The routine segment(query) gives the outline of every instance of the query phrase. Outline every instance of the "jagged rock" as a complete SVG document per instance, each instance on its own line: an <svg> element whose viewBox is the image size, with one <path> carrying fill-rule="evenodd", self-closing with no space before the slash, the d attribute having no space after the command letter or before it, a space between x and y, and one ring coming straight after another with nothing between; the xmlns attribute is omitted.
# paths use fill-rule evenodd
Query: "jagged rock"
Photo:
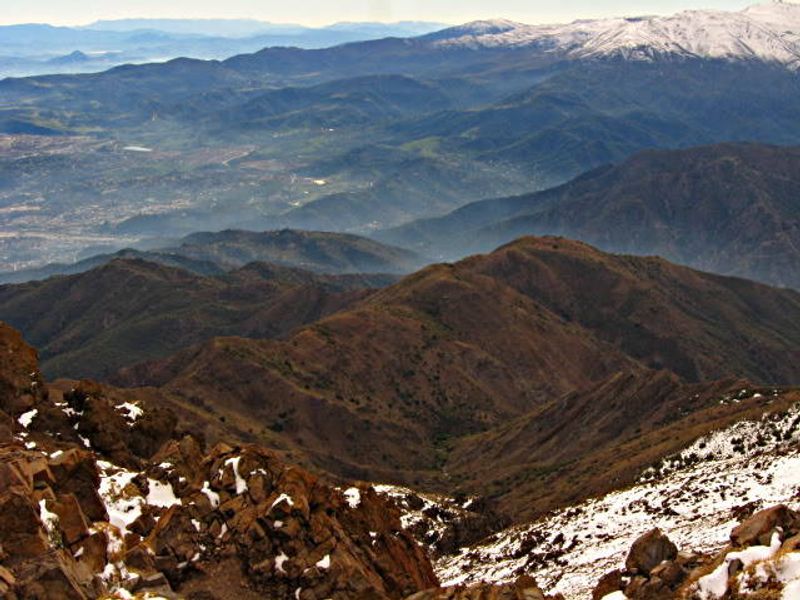
<svg viewBox="0 0 800 600"><path fill-rule="evenodd" d="M40 600L85 600L92 597L84 591L75 576L75 572L59 553L42 557L28 566L32 567L28 572L25 582L17 586L17 593L22 598Z"/></svg>
<svg viewBox="0 0 800 600"><path fill-rule="evenodd" d="M148 537L155 527L157 522L156 517L156 511L152 507L146 506L142 511L141 515L129 525L128 529L143 538Z"/></svg>
<svg viewBox="0 0 800 600"><path fill-rule="evenodd" d="M0 494L15 488L20 491L27 492L31 491L33 486L32 480L27 473L20 470L14 461L0 462Z"/></svg>
<svg viewBox="0 0 800 600"><path fill-rule="evenodd" d="M38 508L34 504L30 495L15 490L11 490L0 496L0 542L8 556L5 566L12 566L20 562L41 556L50 550L49 540L41 527Z"/></svg>
<svg viewBox="0 0 800 600"><path fill-rule="evenodd" d="M631 600L671 600L675 595L673 590L664 582L657 578L653 578L635 577L629 585L625 588L624 593L627 598Z"/></svg>
<svg viewBox="0 0 800 600"><path fill-rule="evenodd" d="M74 494L59 494L56 501L52 507L52 511L59 517L59 526L63 534L64 540L67 545L72 545L88 535L89 524Z"/></svg>
<svg viewBox="0 0 800 600"><path fill-rule="evenodd" d="M9 415L15 417L33 408L36 403L45 397L46 391L38 367L38 356L35 350L25 343L20 333L5 324L0 324L0 410Z"/></svg>
<svg viewBox="0 0 800 600"><path fill-rule="evenodd" d="M601 600L610 594L624 589L623 575L625 574L620 570L615 570L605 574L600 580L599 580L592 593L592 600Z"/></svg>
<svg viewBox="0 0 800 600"><path fill-rule="evenodd" d="M73 420L79 434L88 439L92 448L102 453L114 464L138 469L142 458L151 458L174 434L178 418L170 411L154 405L150 405L131 421L119 407L119 402L111 398L108 390L94 381L81 381L76 387L64 394L64 401L77 413L81 415Z"/></svg>
<svg viewBox="0 0 800 600"><path fill-rule="evenodd" d="M197 532L187 511L178 506L172 506L160 518L157 525L148 538L146 543L153 551L157 557L164 556L174 556L178 563L189 561L197 552Z"/></svg>
<svg viewBox="0 0 800 600"><path fill-rule="evenodd" d="M89 536L80 541L73 553L78 555L77 559L79 563L85 565L91 573L97 573L102 572L106 564L107 560L108 535L102 531L93 531Z"/></svg>
<svg viewBox="0 0 800 600"><path fill-rule="evenodd" d="M677 562L671 561L664 561L653 569L650 574L651 578L660 580L670 588L673 589L680 585L686 577L687 573Z"/></svg>
<svg viewBox="0 0 800 600"><path fill-rule="evenodd" d="M677 548L657 527L643 535L635 541L625 562L626 570L632 574L649 575L651 570L665 560L673 560L677 555Z"/></svg>
<svg viewBox="0 0 800 600"><path fill-rule="evenodd" d="M54 476L56 486L61 492L74 494L86 518L91 521L106 521L108 517L105 507L98 493L100 478L97 465L92 454L82 450L75 448L66 451L54 458L50 459L48 465Z"/></svg>
<svg viewBox="0 0 800 600"><path fill-rule="evenodd" d="M738 526L732 532L730 538L733 545L737 547L745 547L753 545L769 545L774 531L781 527L783 539L796 535L800 529L800 515L783 505L778 505L756 513Z"/></svg>

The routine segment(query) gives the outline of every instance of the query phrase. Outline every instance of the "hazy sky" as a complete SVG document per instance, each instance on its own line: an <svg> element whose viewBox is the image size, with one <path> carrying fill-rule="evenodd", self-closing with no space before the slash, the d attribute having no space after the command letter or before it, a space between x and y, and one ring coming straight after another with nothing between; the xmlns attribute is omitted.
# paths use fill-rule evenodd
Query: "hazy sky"
<svg viewBox="0 0 800 600"><path fill-rule="evenodd" d="M530 23L545 22L562 22L580 18L621 15L663 14L691 8L740 9L754 2L735 0L525 0L287 0L282 2L271 0L0 0L0 23L47 22L57 24L85 24L95 20L131 17L222 18L252 18L276 22L288 22L318 25L347 20L358 21L375 20L379 21L424 20L458 23L484 18L503 17Z"/></svg>

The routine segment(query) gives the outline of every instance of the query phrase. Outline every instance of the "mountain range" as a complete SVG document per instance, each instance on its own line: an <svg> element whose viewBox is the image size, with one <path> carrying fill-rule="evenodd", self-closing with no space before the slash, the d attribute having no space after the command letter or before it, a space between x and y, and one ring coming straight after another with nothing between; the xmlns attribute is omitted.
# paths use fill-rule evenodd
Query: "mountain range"
<svg viewBox="0 0 800 600"><path fill-rule="evenodd" d="M140 361L162 357L215 336L234 335L263 338L283 336L298 326L311 322L347 306L369 294L371 288L394 282L394 277L377 275L323 276L300 270L259 263L253 263L224 275L203 276L137 259L116 259L85 273L26 284L0 287L0 311L6 319L39 343L42 351L42 367L48 375L59 376L106 378L122 367Z"/></svg>
<svg viewBox="0 0 800 600"><path fill-rule="evenodd" d="M64 236L48 230L55 219L72 231L76 255L88 246L79 239L111 238L115 250L145 238L179 237L198 230L299 228L368 234L423 218L439 216L474 201L543 190L610 163L620 163L639 151L657 148L677 149L739 140L782 145L800 144L797 72L789 62L776 59L736 27L791 38L798 6L777 4L731 13L687 12L668 18L592 22L565 26L565 31L597 29L585 42L611 36L626 48L630 35L609 34L620 27L644 28L656 48L684 47L677 33L686 29L699 44L714 48L719 27L744 42L755 54L663 50L641 53L576 51L573 41L553 49L526 28L507 23L473 24L420 37L373 40L322 49L270 48L220 61L181 59L159 64L121 67L97 74L9 79L0 82L0 128L20 144L0 158L0 170L10 183L0 191L0 203L10 209L0 220L22 238L8 245L7 269L40 266L63 252ZM64 152L82 166L76 169L64 163ZM40 145L31 160L30 138ZM107 196L115 201L89 210ZM29 249L46 255L29 259ZM142 203L153 204L142 215Z"/></svg>
<svg viewBox="0 0 800 600"><path fill-rule="evenodd" d="M534 194L472 203L440 218L418 221L378 234L379 239L415 248L428 255L451 258L488 250L523 235L561 235L582 240L612 252L663 256L675 262L718 273L756 279L776 285L800 288L800 256L796 253L800 237L800 151L795 147L778 147L750 144L726 144L676 151L654 150L638 154L618 165L601 167L558 187Z"/></svg>
<svg viewBox="0 0 800 600"><path fill-rule="evenodd" d="M701 273L657 259L608 255L582 244L556 238L527 238L483 256L424 269L278 341L220 338L189 348L164 361L152 361L122 371L114 380L129 386L155 386L181 410L208 411L251 440L291 450L320 468L351 478L392 481L493 495L511 515L529 514L534 509L546 510L582 488L574 478L538 504L533 501L550 477L596 477L598 472L583 469L599 448L652 433L652 425L666 426L679 417L715 406L721 392L742 388L742 377L761 385L791 384L800 378L791 359L798 347L795 314L800 308L798 293ZM542 459L496 468L489 477L476 477L484 462L474 435L496 436L514 418L534 420L528 431L562 430L572 422L563 405L584 402L602 412L611 428L580 427L578 420L567 460L542 448ZM539 446L530 434L517 438L520 449ZM514 484L523 475L527 485Z"/></svg>
<svg viewBox="0 0 800 600"><path fill-rule="evenodd" d="M237 54L256 51L268 46L292 46L304 48L317 48L363 40L421 35L445 27L441 24L420 22L382 23L338 23L325 27L315 28L292 24L277 24L245 19L122 19L101 21L78 27L55 26L43 24L24 24L0 26L0 77L61 73L74 73L100 71L128 63L161 62L182 56L206 59L223 59Z"/></svg>
<svg viewBox="0 0 800 600"><path fill-rule="evenodd" d="M227 230L219 232L197 232L179 240L151 242L150 249L126 249L113 253L94 255L73 263L53 263L34 269L0 273L0 283L20 283L44 279L57 275L70 275L84 272L117 259L137 259L183 269L199 275L219 275L255 262L266 262L277 266L301 269L323 274L360 274L367 273L406 274L428 262L423 257L410 251L382 244L367 238L346 234L292 230L285 230L258 232L238 230Z"/></svg>
<svg viewBox="0 0 800 600"><path fill-rule="evenodd" d="M544 52L582 59L618 57L628 60L651 60L665 57L737 60L756 60L780 64L792 69L800 67L800 10L795 3L778 1L749 7L737 12L729 11L691 10L664 17L654 16L576 21L566 25L527 25L506 20L480 21L430 34L425 38L440 46L477 48L530 47Z"/></svg>

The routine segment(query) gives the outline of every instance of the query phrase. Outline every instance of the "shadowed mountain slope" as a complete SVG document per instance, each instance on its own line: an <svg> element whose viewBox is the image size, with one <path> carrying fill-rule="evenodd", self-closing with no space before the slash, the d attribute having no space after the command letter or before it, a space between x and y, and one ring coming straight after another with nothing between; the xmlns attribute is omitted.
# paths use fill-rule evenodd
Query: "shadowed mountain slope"
<svg viewBox="0 0 800 600"><path fill-rule="evenodd" d="M449 256L490 248L528 233L562 235L582 240L612 252L654 254L704 270L762 280L777 285L800 286L800 148L750 144L725 144L675 151L649 151L637 155L617 166L600 168L559 187L531 195L473 203L442 218L420 221L383 233L381 239L410 245L414 239L422 250Z"/></svg>
<svg viewBox="0 0 800 600"><path fill-rule="evenodd" d="M391 276L323 276L304 271L260 263L254 263L225 275L206 277L175 268L137 260L115 260L82 274L51 278L44 281L0 287L0 318L20 329L41 348L44 372L56 376L105 377L122 367L144 360L167 356L180 349L218 335L236 335L256 337L276 337L287 333L297 326L317 320L368 295L368 288L385 285L394 280Z"/></svg>
<svg viewBox="0 0 800 600"><path fill-rule="evenodd" d="M409 273L425 263L426 259L410 251L382 244L368 238L346 234L283 229L285 230L260 232L237 230L195 233L180 239L175 247L157 247L150 250L124 249L112 254L100 254L72 263L52 263L39 268L0 273L0 283L18 283L44 279L56 275L70 275L84 272L117 259L139 259L185 270L201 275L220 275L253 262L266 262L288 268L296 268L326 274L361 273Z"/></svg>

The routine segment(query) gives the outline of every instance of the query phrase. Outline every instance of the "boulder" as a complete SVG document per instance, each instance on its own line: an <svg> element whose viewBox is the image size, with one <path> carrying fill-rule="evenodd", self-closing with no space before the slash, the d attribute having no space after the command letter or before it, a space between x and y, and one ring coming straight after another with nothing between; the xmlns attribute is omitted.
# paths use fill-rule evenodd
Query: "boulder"
<svg viewBox="0 0 800 600"><path fill-rule="evenodd" d="M620 570L614 570L601 577L592 592L592 600L601 600L610 594L624 589L623 575L625 574Z"/></svg>
<svg viewBox="0 0 800 600"><path fill-rule="evenodd" d="M800 515L784 505L778 505L773 507L757 512L734 529L730 537L731 543L736 547L742 548L754 545L769 545L773 534L779 527L781 531L781 538L786 539L800 533Z"/></svg>
<svg viewBox="0 0 800 600"><path fill-rule="evenodd" d="M43 557L31 564L32 569L29 573L24 582L17 585L17 593L21 598L41 600L86 600L90 597L78 582L74 568L65 560L61 554L43 556Z"/></svg>
<svg viewBox="0 0 800 600"><path fill-rule="evenodd" d="M73 494L80 505L85 516L90 522L101 521L106 521L108 517L104 504L99 496L98 491L100 480L99 472L93 454L76 448L65 451L55 458L50 459L49 467L53 474L55 481L55 487L62 493Z"/></svg>
<svg viewBox="0 0 800 600"><path fill-rule="evenodd" d="M50 550L50 543L41 525L38 507L34 505L30 496L20 492L13 490L0 496L0 544L8 555L6 566L11 567L20 562L42 556Z"/></svg>
<svg viewBox="0 0 800 600"><path fill-rule="evenodd" d="M89 524L74 494L58 494L56 501L52 506L52 510L59 518L59 525L65 541L67 545L71 545L88 536Z"/></svg>
<svg viewBox="0 0 800 600"><path fill-rule="evenodd" d="M652 569L664 561L675 559L678 553L677 547L657 528L646 533L637 539L632 546L625 563L626 570L631 574L649 575Z"/></svg>

